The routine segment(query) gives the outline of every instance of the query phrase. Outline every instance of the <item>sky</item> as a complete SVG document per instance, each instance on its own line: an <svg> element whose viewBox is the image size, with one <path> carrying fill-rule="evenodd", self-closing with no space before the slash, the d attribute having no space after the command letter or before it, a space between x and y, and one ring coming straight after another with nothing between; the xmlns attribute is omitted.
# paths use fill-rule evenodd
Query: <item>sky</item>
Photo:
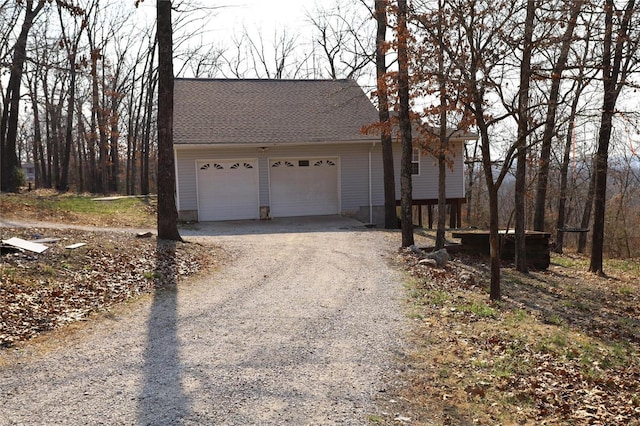
<svg viewBox="0 0 640 426"><path fill-rule="evenodd" d="M321 5L329 5L333 4L335 0L223 0L217 2L217 4L227 6L219 10L216 21L218 21L224 25L228 23L255 25L268 29L285 26L292 29L296 28L301 29L309 25L306 18L306 12L314 9L316 4Z"/></svg>
<svg viewBox="0 0 640 426"><path fill-rule="evenodd" d="M311 24L307 21L307 13L315 10L317 6L328 8L335 4L336 0L202 0L203 5L211 3L212 7L218 8L212 13L211 22L212 30L217 38L225 42L231 40L232 33L242 32L243 25L250 29L258 29L265 34L271 34L276 30L287 29L287 32L298 32L303 36L312 32Z"/></svg>

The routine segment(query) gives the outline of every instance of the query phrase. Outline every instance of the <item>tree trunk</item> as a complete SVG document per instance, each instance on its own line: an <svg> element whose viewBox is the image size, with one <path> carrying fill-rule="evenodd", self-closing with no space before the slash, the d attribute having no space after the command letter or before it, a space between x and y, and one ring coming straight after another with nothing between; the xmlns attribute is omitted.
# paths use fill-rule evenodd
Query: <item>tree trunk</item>
<svg viewBox="0 0 640 426"><path fill-rule="evenodd" d="M606 191L608 167L608 150L612 127L613 109L615 102L611 109L607 110L607 97L605 93L605 105L603 109L602 118L598 140L598 149L596 155L595 180L594 191L594 210L592 240L590 263L589 271L604 276L603 263L604 234L606 203Z"/></svg>
<svg viewBox="0 0 640 426"><path fill-rule="evenodd" d="M158 168L157 172L158 180L158 203L157 224L158 238L175 241L182 241L177 225L177 214L175 194L175 162L173 148L173 94L174 88L173 65L173 45L171 11L171 0L157 0L157 29L158 51Z"/></svg>
<svg viewBox="0 0 640 426"><path fill-rule="evenodd" d="M583 213L580 225L581 228L585 229L590 226L594 200L595 188L595 181L596 175L595 171L596 165L595 155L592 163L593 165L587 195L585 200ZM587 237L586 233L580 233L578 242L577 253L584 254L587 243Z"/></svg>
<svg viewBox="0 0 640 426"><path fill-rule="evenodd" d="M411 122L409 106L409 84L408 61L408 53L407 4L406 0L398 0L398 26L397 30L398 44L398 74L399 122L402 144L401 171L401 207L402 247L406 247L414 245L412 213L412 152L413 148L411 130Z"/></svg>
<svg viewBox="0 0 640 426"><path fill-rule="evenodd" d="M467 226L473 225L476 223L471 220L472 212L472 202L476 193L474 182L475 178L476 162L477 153L478 145L478 139L474 143L473 154L471 157L469 156L466 143L464 145L465 153L465 157L468 163L466 185L467 183L466 196L466 212Z"/></svg>
<svg viewBox="0 0 640 426"><path fill-rule="evenodd" d="M153 96L155 92L155 80L153 76L153 70L150 70L149 79L148 96L148 100L145 106L145 129L142 137L141 170L140 169L141 176L141 194L148 195L150 191L149 188L150 151L151 127L153 112ZM160 95L158 92L158 98Z"/></svg>
<svg viewBox="0 0 640 426"><path fill-rule="evenodd" d="M34 19L46 4L46 0L39 0L37 4L33 9L33 0L26 0L25 15L19 36L14 47L11 70L3 105L2 114L0 121L0 191L18 191L16 173L20 166L20 161L16 152L16 144L19 113L20 94L24 64L26 60L26 47L28 35L33 25Z"/></svg>
<svg viewBox="0 0 640 426"><path fill-rule="evenodd" d="M497 188L493 183L493 177L491 177L491 186L488 190L490 215L489 226L490 260L490 300L501 300L501 282L500 248L499 233L498 192Z"/></svg>
<svg viewBox="0 0 640 426"><path fill-rule="evenodd" d="M533 38L535 11L536 7L534 0L528 0L524 30L523 51L520 69L520 83L518 101L518 111L517 115L518 125L517 158L515 192L515 266L517 271L526 273L528 270L526 258L526 220L525 216L526 204L526 181L527 141L529 129L529 92L531 72L530 66L533 47Z"/></svg>
<svg viewBox="0 0 640 426"><path fill-rule="evenodd" d="M632 40L629 36L629 29L631 18L635 12L635 1L631 0L626 4L623 16L618 29L614 29L613 16L619 12L615 8L615 0L605 0L605 25L603 49L603 87L604 95L596 158L594 197L594 214L591 253L589 271L604 276L603 263L604 233L606 205L606 192L608 165L608 152L612 130L612 122L618 97L625 82L626 75L633 62L626 59L625 55L633 55L637 50L638 40ZM624 52L625 45L633 45L631 52Z"/></svg>
<svg viewBox="0 0 640 426"><path fill-rule="evenodd" d="M385 229L396 229L398 226L397 221L396 204L395 181L393 157L393 150L389 112L388 99L388 90L386 82L386 40L387 18L386 8L387 4L387 0L375 0L375 15L377 23L376 42L376 64L377 92L379 107L379 120L383 127L381 134L382 155L383 165Z"/></svg>
<svg viewBox="0 0 640 426"><path fill-rule="evenodd" d="M118 144L119 146L119 117L118 110L119 106L117 89L114 82L114 86L111 91L111 106L109 143L110 151L109 155L110 159L108 190L111 192L117 193L119 184L118 177L120 165Z"/></svg>
<svg viewBox="0 0 640 426"><path fill-rule="evenodd" d="M558 208L558 213L556 225L556 243L553 251L561 255L563 253L564 239L565 233L561 231L565 227L566 205L568 186L568 172L570 160L570 155L573 142L573 128L575 124L575 120L579 97L577 95L572 103L568 126L560 172L560 182Z"/></svg>
<svg viewBox="0 0 640 426"><path fill-rule="evenodd" d="M435 244L435 249L439 250L445 247L446 241L445 235L446 219L446 154L448 150L449 140L447 126L447 95L446 80L444 64L444 57L445 51L444 47L440 44L437 55L438 65L438 79L440 119L438 149L437 153L438 165L438 217ZM438 26L437 30L439 43L442 43L443 37L443 20L444 6L440 0L438 3Z"/></svg>
<svg viewBox="0 0 640 426"><path fill-rule="evenodd" d="M68 97L68 104L65 129L65 136L64 149L62 153L62 162L60 168L60 176L57 187L58 190L65 192L69 190L69 170L71 155L71 151L73 139L73 127L75 96L76 77L75 58L76 54L74 50L69 59L71 77L70 82L70 87Z"/></svg>
<svg viewBox="0 0 640 426"><path fill-rule="evenodd" d="M551 146L553 137L556 130L556 115L562 75L566 67L568 56L573 40L573 35L584 0L580 0L572 3L571 13L567 27L564 33L560 53L557 61L553 68L551 75L552 82L550 91L543 136L541 146L536 195L534 211L534 222L533 226L535 231L545 231L545 209L551 153Z"/></svg>

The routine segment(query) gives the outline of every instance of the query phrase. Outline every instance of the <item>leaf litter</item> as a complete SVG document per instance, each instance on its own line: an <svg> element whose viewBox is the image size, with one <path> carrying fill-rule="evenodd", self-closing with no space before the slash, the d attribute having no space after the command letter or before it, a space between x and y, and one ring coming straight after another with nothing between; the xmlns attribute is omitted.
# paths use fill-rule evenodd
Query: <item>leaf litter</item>
<svg viewBox="0 0 640 426"><path fill-rule="evenodd" d="M33 228L27 229L4 229L2 233L29 240L45 235L59 241L48 244L49 250L39 254L22 251L2 254L0 266L0 348L7 348L38 335L69 323L87 319L91 314L105 311L117 304L164 287L175 285L183 278L199 273L214 264L223 252L217 247L207 247L194 243L173 243L158 241L154 238L137 238L133 233L95 232ZM74 246L73 250L65 248Z"/></svg>
<svg viewBox="0 0 640 426"><path fill-rule="evenodd" d="M489 276L488 259L459 254L442 269L420 265L418 256L407 249L399 254L399 260L410 276L408 307L412 323L411 336L412 350L405 357L404 385L395 390L398 400L404 401L402 410L416 420L413 424L552 425L640 425L640 275L607 264L610 276L605 278L586 273L585 258L578 256L553 257L549 270L521 274L504 265L502 279L503 301L490 302L488 292ZM640 270L638 260L631 261L634 271Z"/></svg>

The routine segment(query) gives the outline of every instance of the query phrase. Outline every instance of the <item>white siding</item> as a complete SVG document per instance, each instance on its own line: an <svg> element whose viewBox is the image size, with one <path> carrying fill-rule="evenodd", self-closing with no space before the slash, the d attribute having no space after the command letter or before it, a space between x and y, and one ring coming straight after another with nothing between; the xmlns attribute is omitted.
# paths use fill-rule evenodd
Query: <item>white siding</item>
<svg viewBox="0 0 640 426"><path fill-rule="evenodd" d="M437 161L433 156L423 151L420 161L420 175L413 175L413 193L412 195L414 199L437 199L438 195L438 166ZM463 146L461 142L454 142L454 152L457 154L453 158L453 168L451 169L447 165L447 171L446 194L447 198L464 198L465 194L464 181L464 157ZM394 148L394 168L396 179L396 185L397 199L400 199L400 170L401 148L399 143Z"/></svg>
<svg viewBox="0 0 640 426"><path fill-rule="evenodd" d="M353 210L369 205L368 169L368 154L371 144L346 144L338 144L270 147L262 153L257 147L243 148L206 148L198 149L177 147L176 156L177 172L179 176L178 183L179 203L178 210L197 210L197 201L195 171L195 161L201 159L216 158L220 159L231 158L258 158L259 174L260 206L269 206L268 160L272 158L329 157L339 157L340 173L340 190L341 212Z"/></svg>
<svg viewBox="0 0 640 426"><path fill-rule="evenodd" d="M340 188L339 192L341 213L355 212L361 208L369 206L369 154L371 150L372 166L371 170L372 182L372 206L380 206L384 205L383 172L381 147L379 142L372 148L372 144L335 144L284 146L270 147L263 152L256 147L218 148L213 147L197 149L177 146L176 156L179 202L178 211L197 211L196 176L196 160L215 158L219 159L232 158L258 158L259 196L261 206L269 206L269 173L268 162L270 158L335 157L339 159L339 173ZM420 175L413 177L413 198L418 199L437 199L437 161L429 155L421 156ZM455 142L456 155L453 159L453 170L447 169L447 198L464 198L464 158L462 142ZM396 193L398 200L400 196L400 161L401 151L399 143L394 143L394 158Z"/></svg>

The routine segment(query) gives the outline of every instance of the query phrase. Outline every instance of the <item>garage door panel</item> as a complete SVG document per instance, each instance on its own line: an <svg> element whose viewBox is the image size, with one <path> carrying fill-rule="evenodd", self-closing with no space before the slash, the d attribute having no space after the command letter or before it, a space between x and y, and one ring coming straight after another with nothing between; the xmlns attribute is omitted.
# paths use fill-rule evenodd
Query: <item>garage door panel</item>
<svg viewBox="0 0 640 426"><path fill-rule="evenodd" d="M271 215L277 217L338 214L339 210L338 183L338 175L337 158L325 159L271 160L270 167Z"/></svg>
<svg viewBox="0 0 640 426"><path fill-rule="evenodd" d="M200 221L255 219L259 218L259 197L257 160L215 160L211 161L198 161L198 194L199 210L198 215Z"/></svg>

